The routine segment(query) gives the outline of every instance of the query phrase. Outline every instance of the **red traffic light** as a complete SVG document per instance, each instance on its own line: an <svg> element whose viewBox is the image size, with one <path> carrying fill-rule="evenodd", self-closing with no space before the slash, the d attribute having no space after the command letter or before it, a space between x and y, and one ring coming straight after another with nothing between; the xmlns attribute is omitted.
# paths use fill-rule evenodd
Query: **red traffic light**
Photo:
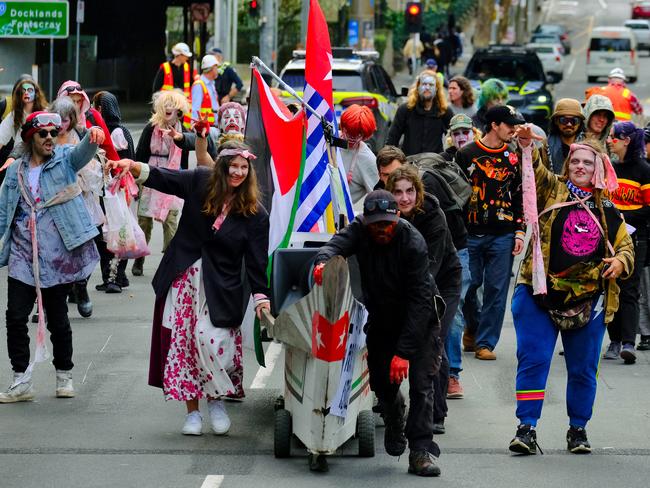
<svg viewBox="0 0 650 488"><path fill-rule="evenodd" d="M258 5L257 1L255 0L251 0L250 2L250 6L252 9L256 9Z"/></svg>
<svg viewBox="0 0 650 488"><path fill-rule="evenodd" d="M421 8L419 4L418 4L412 3L414 4L409 5L408 9L408 13L413 16L417 16L420 12Z"/></svg>

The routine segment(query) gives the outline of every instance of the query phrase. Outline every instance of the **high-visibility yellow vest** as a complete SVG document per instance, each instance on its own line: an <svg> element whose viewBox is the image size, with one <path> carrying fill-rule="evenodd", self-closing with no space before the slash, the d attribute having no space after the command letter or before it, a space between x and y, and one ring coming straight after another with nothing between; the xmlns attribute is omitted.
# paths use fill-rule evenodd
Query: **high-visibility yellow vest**
<svg viewBox="0 0 650 488"><path fill-rule="evenodd" d="M164 74L162 90L171 90L175 89L171 66L170 62L166 62L161 65ZM191 94L190 71L189 63L184 63L183 68L183 92L191 105ZM186 129L190 129L191 125L191 119L190 114L184 114L182 123Z"/></svg>
<svg viewBox="0 0 650 488"><path fill-rule="evenodd" d="M194 82L194 84L200 84L203 92L203 96L199 112L204 115L207 114L207 121L212 125L214 125L215 119L211 97L206 85L203 80L200 79Z"/></svg>

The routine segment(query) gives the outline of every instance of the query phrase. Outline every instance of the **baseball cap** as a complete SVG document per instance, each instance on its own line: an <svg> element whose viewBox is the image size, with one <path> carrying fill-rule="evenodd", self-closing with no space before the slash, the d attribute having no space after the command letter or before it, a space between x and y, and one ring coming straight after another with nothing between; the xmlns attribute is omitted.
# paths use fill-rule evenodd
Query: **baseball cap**
<svg viewBox="0 0 650 488"><path fill-rule="evenodd" d="M182 42L179 42L172 47L171 51L173 55L183 55L188 57L192 57L193 54L187 44Z"/></svg>
<svg viewBox="0 0 650 488"><path fill-rule="evenodd" d="M222 50L220 48L216 47L210 49L210 53L217 54L222 54Z"/></svg>
<svg viewBox="0 0 650 488"><path fill-rule="evenodd" d="M211 68L214 66L219 64L219 62L215 56L213 55L208 54L203 57L201 63L201 69L204 70Z"/></svg>
<svg viewBox="0 0 650 488"><path fill-rule="evenodd" d="M389 192L385 190L376 190L369 193L364 200L363 211L363 221L364 225L383 221L394 222L399 221L398 210L398 205L393 195Z"/></svg>
<svg viewBox="0 0 650 488"><path fill-rule="evenodd" d="M610 71L608 78L616 78L624 80L622 81L627 81L627 78L622 68L615 68Z"/></svg>
<svg viewBox="0 0 650 488"><path fill-rule="evenodd" d="M498 123L505 123L509 125L515 125L524 124L526 120L518 118L515 109L506 105L494 106L487 111L484 118L489 126L493 122Z"/></svg>
<svg viewBox="0 0 650 488"><path fill-rule="evenodd" d="M435 68L438 66L436 60L432 58L430 58L426 60L425 65L429 68Z"/></svg>
<svg viewBox="0 0 650 488"><path fill-rule="evenodd" d="M474 126L472 120L467 114L455 114L450 121L450 130L453 131L457 129L464 128L470 129Z"/></svg>

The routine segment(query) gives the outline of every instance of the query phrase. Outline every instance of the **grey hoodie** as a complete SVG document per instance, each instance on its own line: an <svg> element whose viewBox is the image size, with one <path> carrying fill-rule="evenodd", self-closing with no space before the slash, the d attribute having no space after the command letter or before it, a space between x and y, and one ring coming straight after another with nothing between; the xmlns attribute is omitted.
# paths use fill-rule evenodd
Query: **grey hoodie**
<svg viewBox="0 0 650 488"><path fill-rule="evenodd" d="M609 122L599 137L599 140L606 149L606 140L610 133L615 117L613 106L609 98L602 95L592 95L586 102L583 108L583 114L585 118L585 132L579 136L577 140L584 140L586 137L586 131L588 131L589 121L594 112L600 110L605 110L610 113Z"/></svg>

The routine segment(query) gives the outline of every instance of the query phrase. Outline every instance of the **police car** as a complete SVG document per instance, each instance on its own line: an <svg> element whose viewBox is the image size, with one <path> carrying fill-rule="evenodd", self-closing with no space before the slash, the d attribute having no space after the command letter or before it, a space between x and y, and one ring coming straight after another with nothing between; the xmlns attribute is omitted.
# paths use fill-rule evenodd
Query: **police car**
<svg viewBox="0 0 650 488"><path fill-rule="evenodd" d="M367 143L375 153L382 147L398 106L398 95L388 74L378 62L379 54L375 51L355 51L351 48L333 48L332 70L333 74L333 99L337 122L346 107L355 104L368 106L374 113L377 125L377 130L373 136ZM293 51L293 57L281 71L280 77L300 95L304 89L305 79L305 51ZM286 91L282 93L285 103L295 102Z"/></svg>
<svg viewBox="0 0 650 488"><path fill-rule="evenodd" d="M487 48L477 49L471 59L466 68L464 76L469 79L474 89L480 91L481 83L490 78L498 78L508 86L509 92L509 99L508 104L516 108L526 120L546 129L553 109L553 100L548 85L559 81L561 75L553 73L545 74L542 64L538 56L534 51L521 46L505 45L493 45Z"/></svg>

